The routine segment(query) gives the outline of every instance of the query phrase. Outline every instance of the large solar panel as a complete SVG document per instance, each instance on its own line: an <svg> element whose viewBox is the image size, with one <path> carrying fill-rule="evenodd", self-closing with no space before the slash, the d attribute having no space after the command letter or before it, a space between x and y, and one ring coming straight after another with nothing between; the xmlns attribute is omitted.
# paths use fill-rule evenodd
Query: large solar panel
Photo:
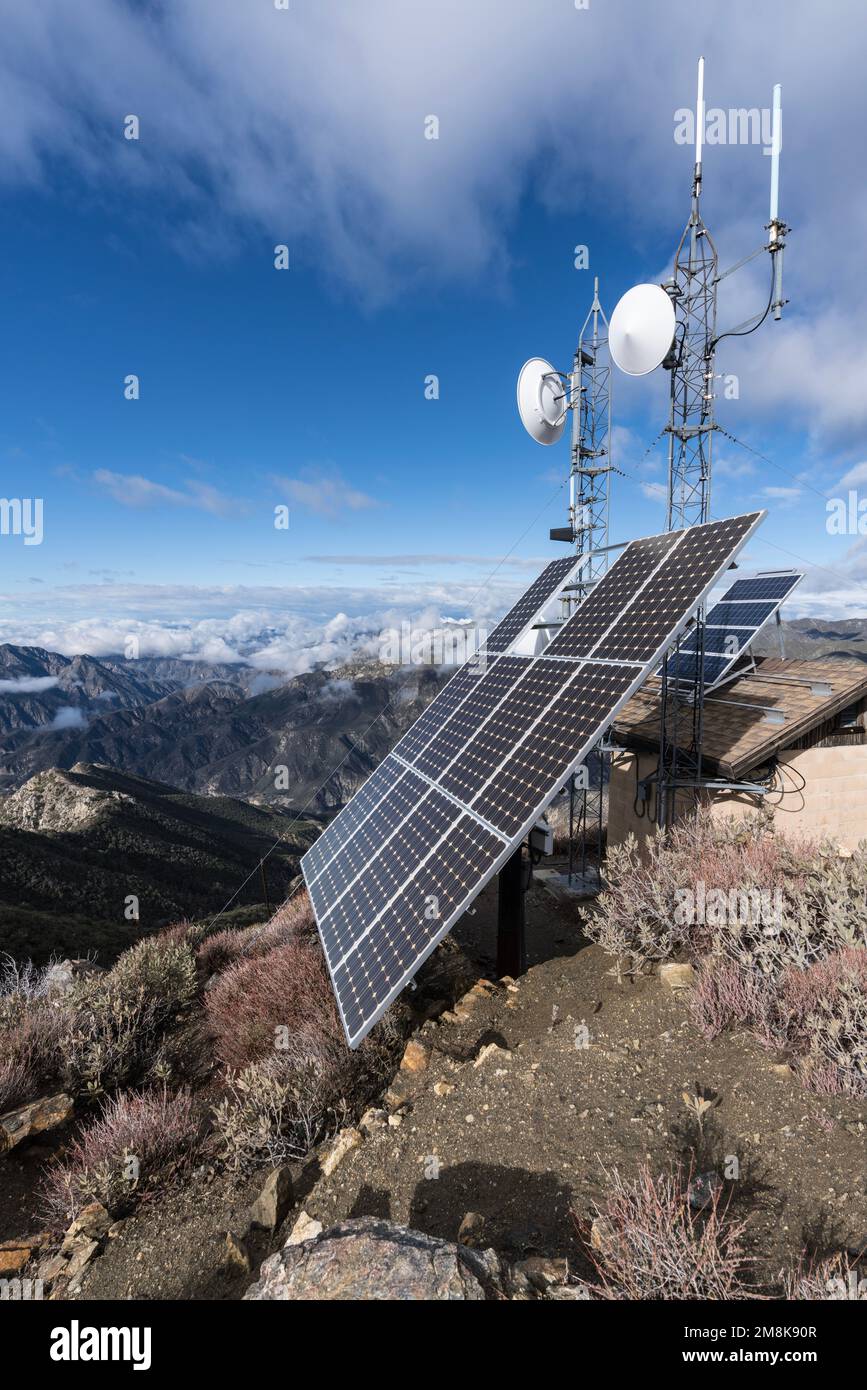
<svg viewBox="0 0 867 1390"><path fill-rule="evenodd" d="M738 579L708 612L705 618L702 667L704 687L709 690L729 678L760 629L773 615L802 579L803 572L785 571ZM695 683L700 673L698 650L700 637L697 633L684 638L677 654L668 661L668 674L681 682Z"/></svg>
<svg viewBox="0 0 867 1390"><path fill-rule="evenodd" d="M463 667L374 775L381 779L371 796L368 781L302 861L347 1040L355 1048L473 899L515 850L541 813L682 630L765 515L756 513L630 544L540 656L515 656L515 636L485 659L468 685ZM521 636L545 604L530 599L509 631Z"/></svg>

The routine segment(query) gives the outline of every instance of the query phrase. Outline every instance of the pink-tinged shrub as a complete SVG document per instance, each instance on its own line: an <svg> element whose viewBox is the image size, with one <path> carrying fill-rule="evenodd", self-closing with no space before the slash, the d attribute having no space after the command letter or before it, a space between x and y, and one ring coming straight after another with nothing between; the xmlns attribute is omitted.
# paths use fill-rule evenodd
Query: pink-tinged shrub
<svg viewBox="0 0 867 1390"><path fill-rule="evenodd" d="M263 955L237 961L224 972L205 996L205 1007L219 1060L228 1067L243 1067L273 1054L281 1036L300 1032L317 1038L337 1040L341 1035L339 1020L322 953L317 941L300 936Z"/></svg>
<svg viewBox="0 0 867 1390"><path fill-rule="evenodd" d="M745 1026L754 1030L769 1047L781 1042L774 980L766 976L744 970L730 961L709 958L698 967L695 984L690 993L689 1002L694 1021L704 1037L711 1040L733 1025Z"/></svg>
<svg viewBox="0 0 867 1390"><path fill-rule="evenodd" d="M847 1252L839 1252L829 1257L815 1262L803 1261L795 1271L786 1275L784 1281L785 1297L790 1300L822 1301L827 1300L844 1300L867 1301L867 1266Z"/></svg>
<svg viewBox="0 0 867 1390"><path fill-rule="evenodd" d="M197 966L205 980L221 972L241 957L244 933L237 929L228 928L207 937L198 948L196 955Z"/></svg>
<svg viewBox="0 0 867 1390"><path fill-rule="evenodd" d="M167 1181L194 1158L199 1146L200 1127L188 1092L171 1094L165 1088L119 1094L105 1103L101 1115L90 1123L70 1148L64 1160L51 1168L43 1186L43 1202L48 1219L56 1226L66 1227L83 1207L97 1200L112 1212Z"/></svg>
<svg viewBox="0 0 867 1390"><path fill-rule="evenodd" d="M737 1300L755 1297L755 1291L746 1281L748 1262L741 1247L745 1223L732 1220L724 1208L720 1187L713 1190L699 1211L690 1202L690 1172L679 1166L671 1173L655 1176L645 1163L631 1182L615 1170L606 1174L606 1196L596 1208L596 1247L587 1244L587 1254L595 1266L599 1281L582 1286L589 1297L613 1300Z"/></svg>
<svg viewBox="0 0 867 1390"><path fill-rule="evenodd" d="M383 1020L355 1052L348 1051L307 896L297 894L266 926L243 932L245 954L217 976L204 995L205 1009L218 1059L227 1070L225 1095L214 1111L215 1127L223 1160L235 1168L304 1154L348 1113L367 1103L394 1071L403 1043L403 1030L395 1015Z"/></svg>
<svg viewBox="0 0 867 1390"><path fill-rule="evenodd" d="M0 1114L13 1110L33 1097L37 1089L37 1084L31 1071L24 1062L13 1056L0 1058Z"/></svg>
<svg viewBox="0 0 867 1390"><path fill-rule="evenodd" d="M746 970L727 959L708 958L698 967L696 982L689 999L692 1016L703 1035L710 1040L732 1025L747 1027L766 1045L786 1051L807 1089L823 1094L867 1096L867 951L852 947L836 952L804 969L787 968L779 977Z"/></svg>

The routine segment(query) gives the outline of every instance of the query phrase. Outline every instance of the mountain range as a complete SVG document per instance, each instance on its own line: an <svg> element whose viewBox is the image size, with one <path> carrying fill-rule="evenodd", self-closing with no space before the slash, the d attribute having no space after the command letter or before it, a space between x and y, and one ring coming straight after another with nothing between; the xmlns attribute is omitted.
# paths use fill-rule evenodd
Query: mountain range
<svg viewBox="0 0 867 1390"><path fill-rule="evenodd" d="M284 897L298 870L299 857L318 833L319 824L346 801L436 694L449 673L430 667L386 668L373 661L286 678L279 672L166 658L143 659L67 657L36 647L0 645L0 948L15 956L82 955L92 950L113 955L138 934L180 919L215 914L231 900L226 922L257 920ZM833 655L867 662L867 621L802 619L782 625L787 656L800 659ZM756 650L779 654L778 634L772 628L756 642ZM137 900L139 917L127 921L125 906L131 896Z"/></svg>
<svg viewBox="0 0 867 1390"><path fill-rule="evenodd" d="M159 658L133 661L66 658L39 648L0 646L0 790L12 790L40 771L83 763L104 765L201 794L236 796L285 810L327 813L342 805L418 715L441 686L444 676L433 667L388 668L372 663L287 678L241 666L211 666ZM328 769L336 773L322 785Z"/></svg>

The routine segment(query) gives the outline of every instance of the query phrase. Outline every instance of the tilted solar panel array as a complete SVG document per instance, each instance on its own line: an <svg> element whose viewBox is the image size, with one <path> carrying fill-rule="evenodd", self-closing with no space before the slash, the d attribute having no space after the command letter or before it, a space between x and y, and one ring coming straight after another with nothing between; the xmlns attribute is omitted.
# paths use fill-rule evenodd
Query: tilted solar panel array
<svg viewBox="0 0 867 1390"><path fill-rule="evenodd" d="M528 596L492 635L495 644L471 673L463 667L301 861L349 1044L356 1047L443 936L502 864L654 666L763 518L756 513L631 543L539 657L520 656L509 649L544 605Z"/></svg>
<svg viewBox="0 0 867 1390"><path fill-rule="evenodd" d="M738 579L706 615L704 631L703 679L705 688L710 690L732 675L760 629L774 614L803 578L803 573L792 571ZM698 674L698 634L687 636L681 644L678 653L668 661L668 674L678 680L694 684Z"/></svg>

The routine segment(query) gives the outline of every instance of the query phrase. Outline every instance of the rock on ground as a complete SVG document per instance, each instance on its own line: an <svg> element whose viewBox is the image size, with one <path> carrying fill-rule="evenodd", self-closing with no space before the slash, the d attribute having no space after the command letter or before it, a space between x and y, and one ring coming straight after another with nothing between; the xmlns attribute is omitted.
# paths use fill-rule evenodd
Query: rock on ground
<svg viewBox="0 0 867 1390"><path fill-rule="evenodd" d="M62 1093L24 1105L0 1117L0 1154L8 1151L27 1138L58 1126L66 1121L72 1113L74 1101L68 1096Z"/></svg>
<svg viewBox="0 0 867 1390"><path fill-rule="evenodd" d="M344 1221L303 1244L289 1245L262 1264L259 1280L244 1294L247 1300L480 1301L501 1296L499 1259L491 1251L476 1252L387 1221L369 1217Z"/></svg>
<svg viewBox="0 0 867 1390"><path fill-rule="evenodd" d="M293 1203L293 1187L291 1171L288 1165L272 1170L250 1211L250 1223L273 1231L281 1225Z"/></svg>

